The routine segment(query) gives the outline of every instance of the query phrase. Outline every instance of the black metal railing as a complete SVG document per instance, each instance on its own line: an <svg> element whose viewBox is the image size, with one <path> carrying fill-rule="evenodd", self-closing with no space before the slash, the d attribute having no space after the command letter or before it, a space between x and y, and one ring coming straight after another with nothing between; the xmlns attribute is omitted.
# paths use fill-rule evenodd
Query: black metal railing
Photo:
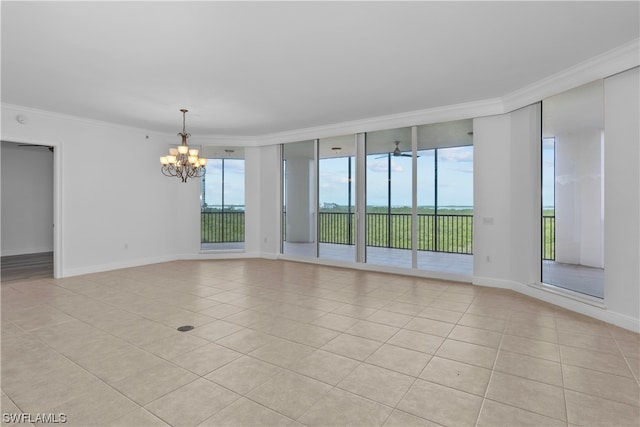
<svg viewBox="0 0 640 427"><path fill-rule="evenodd" d="M201 243L244 242L245 236L244 211L201 211Z"/></svg>
<svg viewBox="0 0 640 427"><path fill-rule="evenodd" d="M543 250L542 256L543 260L548 260L555 261L555 216L543 215L542 218L542 238Z"/></svg>
<svg viewBox="0 0 640 427"><path fill-rule="evenodd" d="M417 250L467 254L472 254L473 232L473 215L452 215L418 214L418 239ZM367 233L366 242L368 246L393 248L398 249L411 249L412 215L395 213L366 213L366 227ZM348 244L355 244L355 219L354 214L335 212L319 212L319 243Z"/></svg>

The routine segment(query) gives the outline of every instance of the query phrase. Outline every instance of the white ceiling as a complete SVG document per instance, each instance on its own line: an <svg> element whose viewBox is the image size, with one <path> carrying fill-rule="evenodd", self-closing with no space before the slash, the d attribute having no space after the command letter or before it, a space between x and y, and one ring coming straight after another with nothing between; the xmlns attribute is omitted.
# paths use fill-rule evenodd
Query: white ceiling
<svg viewBox="0 0 640 427"><path fill-rule="evenodd" d="M2 2L2 102L165 132L178 132L181 128L180 108L188 108L187 130L194 134L219 135L261 135L499 97L638 38L639 34L639 2L626 2L248 2Z"/></svg>

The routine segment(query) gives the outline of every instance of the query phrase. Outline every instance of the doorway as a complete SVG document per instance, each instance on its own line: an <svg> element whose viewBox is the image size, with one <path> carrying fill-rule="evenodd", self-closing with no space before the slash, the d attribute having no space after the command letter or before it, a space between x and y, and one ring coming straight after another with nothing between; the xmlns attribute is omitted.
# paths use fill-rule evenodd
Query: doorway
<svg viewBox="0 0 640 427"><path fill-rule="evenodd" d="M46 145L1 141L2 176L2 222L1 226L2 238L1 278L3 284L13 281L54 277L54 147Z"/></svg>

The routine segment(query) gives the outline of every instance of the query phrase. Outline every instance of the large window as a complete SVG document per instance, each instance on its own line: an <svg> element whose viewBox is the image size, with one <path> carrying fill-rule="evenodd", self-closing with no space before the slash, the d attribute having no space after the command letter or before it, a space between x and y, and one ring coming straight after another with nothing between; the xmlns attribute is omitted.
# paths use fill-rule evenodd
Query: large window
<svg viewBox="0 0 640 427"><path fill-rule="evenodd" d="M204 148L203 153L208 159L206 170L201 182L201 250L219 250L244 249L244 226L245 222L244 209L244 158L242 149L234 148Z"/></svg>
<svg viewBox="0 0 640 427"><path fill-rule="evenodd" d="M472 120L456 121L285 144L283 150L284 199L283 204L283 253L348 261L354 261L408 268L419 268L465 275L472 275L473 168Z"/></svg>
<svg viewBox="0 0 640 427"><path fill-rule="evenodd" d="M348 136L320 139L318 143L318 223L319 257L350 261L355 261L356 230L355 215L355 138L352 134Z"/></svg>
<svg viewBox="0 0 640 427"><path fill-rule="evenodd" d="M371 263L412 268L412 138L411 127L391 130L372 132L366 134L366 238L366 262Z"/></svg>
<svg viewBox="0 0 640 427"><path fill-rule="evenodd" d="M417 191L418 268L471 275L473 271L472 249L473 233L473 133L471 120L454 121L418 126Z"/></svg>
<svg viewBox="0 0 640 427"><path fill-rule="evenodd" d="M604 97L603 82L599 80L543 100L542 181L542 243L542 282L598 298L604 298Z"/></svg>

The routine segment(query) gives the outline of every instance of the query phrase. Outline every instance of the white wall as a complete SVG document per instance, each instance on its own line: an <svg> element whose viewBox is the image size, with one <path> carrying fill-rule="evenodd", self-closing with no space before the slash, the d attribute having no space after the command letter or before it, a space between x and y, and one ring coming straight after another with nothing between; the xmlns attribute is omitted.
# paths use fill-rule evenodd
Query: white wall
<svg viewBox="0 0 640 427"><path fill-rule="evenodd" d="M164 177L160 172L159 157L165 153L168 145L180 143L176 137L135 129L76 119L64 116L2 105L2 140L54 145L56 149L55 164L56 174L55 195L57 202L53 213L63 219L56 224L56 273L58 277L175 259L196 254L199 247L199 180L184 184L173 178ZM19 124L15 118L21 113L28 119L25 124Z"/></svg>
<svg viewBox="0 0 640 427"><path fill-rule="evenodd" d="M21 147L16 144L2 141L1 150L1 179L1 211L2 225L1 229L2 245L2 256L47 252L53 251L53 154L45 147L32 146L28 147Z"/></svg>
<svg viewBox="0 0 640 427"><path fill-rule="evenodd" d="M555 188L556 210L556 262L576 264L599 268L604 268L602 233L604 225L602 187L602 132L598 129L584 129L556 134L555 139L556 162L555 167L556 177Z"/></svg>
<svg viewBox="0 0 640 427"><path fill-rule="evenodd" d="M511 222L512 218L510 198L511 156L510 144L511 138L511 119L509 114L474 119L473 127L474 139L474 283L509 287L511 276L511 257L512 253L510 245Z"/></svg>
<svg viewBox="0 0 640 427"><path fill-rule="evenodd" d="M639 108L640 76L639 69L634 69L605 79L605 249L605 301L608 309L636 322L636 332L638 328L637 324L640 317L640 207L640 170L639 166L640 152Z"/></svg>

